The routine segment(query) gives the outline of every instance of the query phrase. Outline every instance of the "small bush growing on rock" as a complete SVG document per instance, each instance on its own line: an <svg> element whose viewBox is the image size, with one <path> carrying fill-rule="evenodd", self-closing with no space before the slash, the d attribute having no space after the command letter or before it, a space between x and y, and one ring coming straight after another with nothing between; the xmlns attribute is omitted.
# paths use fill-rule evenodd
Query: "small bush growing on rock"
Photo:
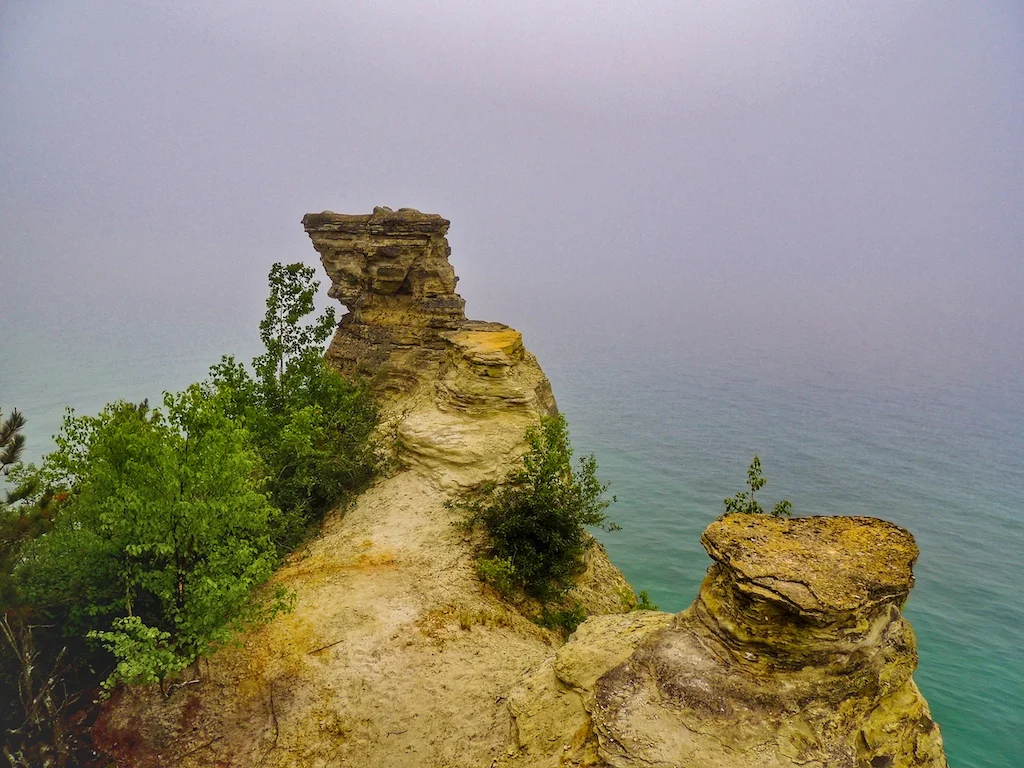
<svg viewBox="0 0 1024 768"><path fill-rule="evenodd" d="M739 513L756 514L762 514L766 511L755 499L755 493L767 484L767 480L763 474L759 457L755 454L754 458L747 471L749 493L741 491L737 492L735 496L724 499L725 514ZM784 499L777 503L771 511L771 515L776 517L792 515L792 505L790 501Z"/></svg>
<svg viewBox="0 0 1024 768"><path fill-rule="evenodd" d="M480 557L477 562L477 572L481 579L492 586L499 592L507 597L511 597L516 589L516 571L511 559L499 557Z"/></svg>
<svg viewBox="0 0 1024 768"><path fill-rule="evenodd" d="M658 605L652 603L647 590L642 590L636 593L631 587L627 586L621 591L620 596L624 611L656 611L660 610Z"/></svg>
<svg viewBox="0 0 1024 768"><path fill-rule="evenodd" d="M500 589L499 584L543 600L562 594L571 586L572 578L584 569L583 556L594 540L586 531L587 525L612 530L619 528L604 515L609 502L601 498L608 487L597 480L597 462L593 456L581 457L574 468L568 430L564 415L542 419L541 425L529 429L525 436L529 447L520 468L513 471L500 483L488 483L476 491L448 502L447 507L465 510L467 526L482 528L486 536L485 550L480 566L482 576Z"/></svg>
<svg viewBox="0 0 1024 768"><path fill-rule="evenodd" d="M641 590L637 595L637 601L633 610L639 611L643 610L648 611L659 611L659 606L651 601L647 590Z"/></svg>
<svg viewBox="0 0 1024 768"><path fill-rule="evenodd" d="M548 607L544 608L540 616L535 620L537 624L546 628L561 631L565 637L573 633L588 616L586 609L579 601L574 601L569 607L551 611Z"/></svg>

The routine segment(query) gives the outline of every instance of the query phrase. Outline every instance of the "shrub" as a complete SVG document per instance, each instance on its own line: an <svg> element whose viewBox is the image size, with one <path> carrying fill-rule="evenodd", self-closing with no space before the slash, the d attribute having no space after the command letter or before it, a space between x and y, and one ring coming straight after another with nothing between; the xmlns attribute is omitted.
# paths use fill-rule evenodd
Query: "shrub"
<svg viewBox="0 0 1024 768"><path fill-rule="evenodd" d="M574 601L569 607L553 610L545 606L541 614L535 621L540 625L547 628L561 631L566 637L574 632L587 617L586 608L578 601Z"/></svg>
<svg viewBox="0 0 1024 768"><path fill-rule="evenodd" d="M516 588L516 571L511 559L499 557L482 557L477 560L477 568L478 574L483 581L489 584L506 597L512 597Z"/></svg>
<svg viewBox="0 0 1024 768"><path fill-rule="evenodd" d="M725 514L739 513L756 514L762 514L766 511L755 499L755 493L768 483L763 474L759 457L755 454L754 458L747 471L747 484L749 492L737 492L735 496L724 499ZM776 517L783 516L791 516L792 505L790 501L783 499L773 507L771 514Z"/></svg>
<svg viewBox="0 0 1024 768"><path fill-rule="evenodd" d="M167 676L184 668L189 660L176 653L170 633L145 625L136 615L116 619L112 622L111 631L92 631L88 633L90 639L99 640L118 661L115 670L100 686L105 696L120 682L135 683L162 683Z"/></svg>
<svg viewBox="0 0 1024 768"><path fill-rule="evenodd" d="M651 602L647 590L641 590L638 594L636 604L633 610L640 611L640 610L655 611L659 611L659 606Z"/></svg>
<svg viewBox="0 0 1024 768"><path fill-rule="evenodd" d="M610 531L618 528L604 515L609 503L602 498L607 486L597 481L597 462L593 456L580 458L574 469L568 429L563 415L541 419L541 424L526 431L528 448L520 468L513 471L500 483L489 483L475 491L448 502L449 507L465 510L467 525L482 528L486 538L484 557L488 574L534 597L546 600L565 592L571 585L573 579L584 567L583 556L594 541L586 531L586 526L598 526Z"/></svg>

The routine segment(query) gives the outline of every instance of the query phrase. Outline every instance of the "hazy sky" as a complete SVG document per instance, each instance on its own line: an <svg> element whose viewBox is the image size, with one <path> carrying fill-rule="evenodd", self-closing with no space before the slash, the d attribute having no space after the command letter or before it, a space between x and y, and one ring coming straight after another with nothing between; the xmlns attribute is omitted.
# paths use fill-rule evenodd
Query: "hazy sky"
<svg viewBox="0 0 1024 768"><path fill-rule="evenodd" d="M376 204L415 207L450 218L453 258L470 314L550 336L596 330L646 338L801 348L839 357L1006 365L1022 370L1024 343L1024 8L1019 2L732 0L631 2L508 0L169 3L7 0L0 5L0 280L5 326L48 313L75 324L99 315L174 314L260 304L272 260L317 260L299 220L308 211L367 212Z"/></svg>

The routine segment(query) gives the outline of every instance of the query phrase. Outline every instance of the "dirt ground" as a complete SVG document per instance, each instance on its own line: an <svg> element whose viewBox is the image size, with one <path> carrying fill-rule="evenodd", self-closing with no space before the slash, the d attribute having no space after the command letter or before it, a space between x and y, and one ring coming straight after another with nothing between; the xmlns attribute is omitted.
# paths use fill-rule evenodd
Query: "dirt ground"
<svg viewBox="0 0 1024 768"><path fill-rule="evenodd" d="M295 592L295 607L204 662L198 683L184 686L166 700L153 690L130 691L114 702L99 734L121 765L144 766L488 766L513 744L506 699L509 690L531 669L550 656L561 637L534 624L478 581L470 536L454 524L457 516L442 506L446 495L424 474L407 470L377 483L346 512L329 520L322 535L281 569L273 581ZM581 594L614 610L625 583L600 550L595 548Z"/></svg>

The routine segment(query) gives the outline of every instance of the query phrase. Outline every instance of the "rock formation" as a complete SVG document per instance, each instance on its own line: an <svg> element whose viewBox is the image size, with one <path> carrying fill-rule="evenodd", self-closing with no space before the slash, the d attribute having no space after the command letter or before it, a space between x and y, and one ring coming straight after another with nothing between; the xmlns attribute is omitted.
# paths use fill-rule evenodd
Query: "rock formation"
<svg viewBox="0 0 1024 768"><path fill-rule="evenodd" d="M396 211L378 206L370 215L349 215L330 212L306 215L302 220L332 282L328 295L341 301L349 310L328 350L326 358L342 372L376 376L385 388L405 393L423 380L423 366L437 366L446 346L443 334L465 326L464 300L455 292L457 277L448 259L451 251L445 238L450 222L437 215L425 214L406 208Z"/></svg>
<svg viewBox="0 0 1024 768"><path fill-rule="evenodd" d="M899 612L913 583L912 566L919 552L909 532L873 518L814 517L786 520L756 515L731 515L709 525L701 540L713 561L694 605L677 616L647 613L597 617L584 623L572 639L516 689L510 700L518 742L506 765L577 765L760 768L811 766L834 768L939 768L946 765L939 730L911 677L917 663L915 636Z"/></svg>
<svg viewBox="0 0 1024 768"><path fill-rule="evenodd" d="M327 353L339 370L373 378L401 466L364 493L350 509L327 520L321 537L288 560L273 581L296 594L295 607L210 657L197 684L183 686L166 700L154 688L121 691L96 726L97 739L117 765L137 768L218 766L317 767L579 766L896 768L945 765L939 732L910 676L916 664L914 637L898 611L910 589L917 550L909 533L868 518L807 518L790 521L735 515L711 524L702 540L714 561L695 604L684 613L632 612L632 590L597 545L573 594L591 614L565 646L482 585L474 568L473 543L442 504L452 490L501 476L522 452L525 428L556 409L549 383L517 331L499 324L468 321L448 257L447 220L415 211L377 208L372 215L309 214L303 222L332 281L331 294L349 307Z"/></svg>
<svg viewBox="0 0 1024 768"><path fill-rule="evenodd" d="M445 236L450 223L442 217L405 208L396 211L378 206L371 215L349 215L326 212L306 215L302 221L332 282L329 294L349 307L327 352L327 359L343 373L371 376L386 401L385 411L397 435L399 457L447 487L466 485L496 476L508 459L523 449L522 434L540 416L558 412L550 385L532 354L525 349L520 333L502 324L466 320L463 299L454 291L458 279L448 259L450 250Z"/></svg>

